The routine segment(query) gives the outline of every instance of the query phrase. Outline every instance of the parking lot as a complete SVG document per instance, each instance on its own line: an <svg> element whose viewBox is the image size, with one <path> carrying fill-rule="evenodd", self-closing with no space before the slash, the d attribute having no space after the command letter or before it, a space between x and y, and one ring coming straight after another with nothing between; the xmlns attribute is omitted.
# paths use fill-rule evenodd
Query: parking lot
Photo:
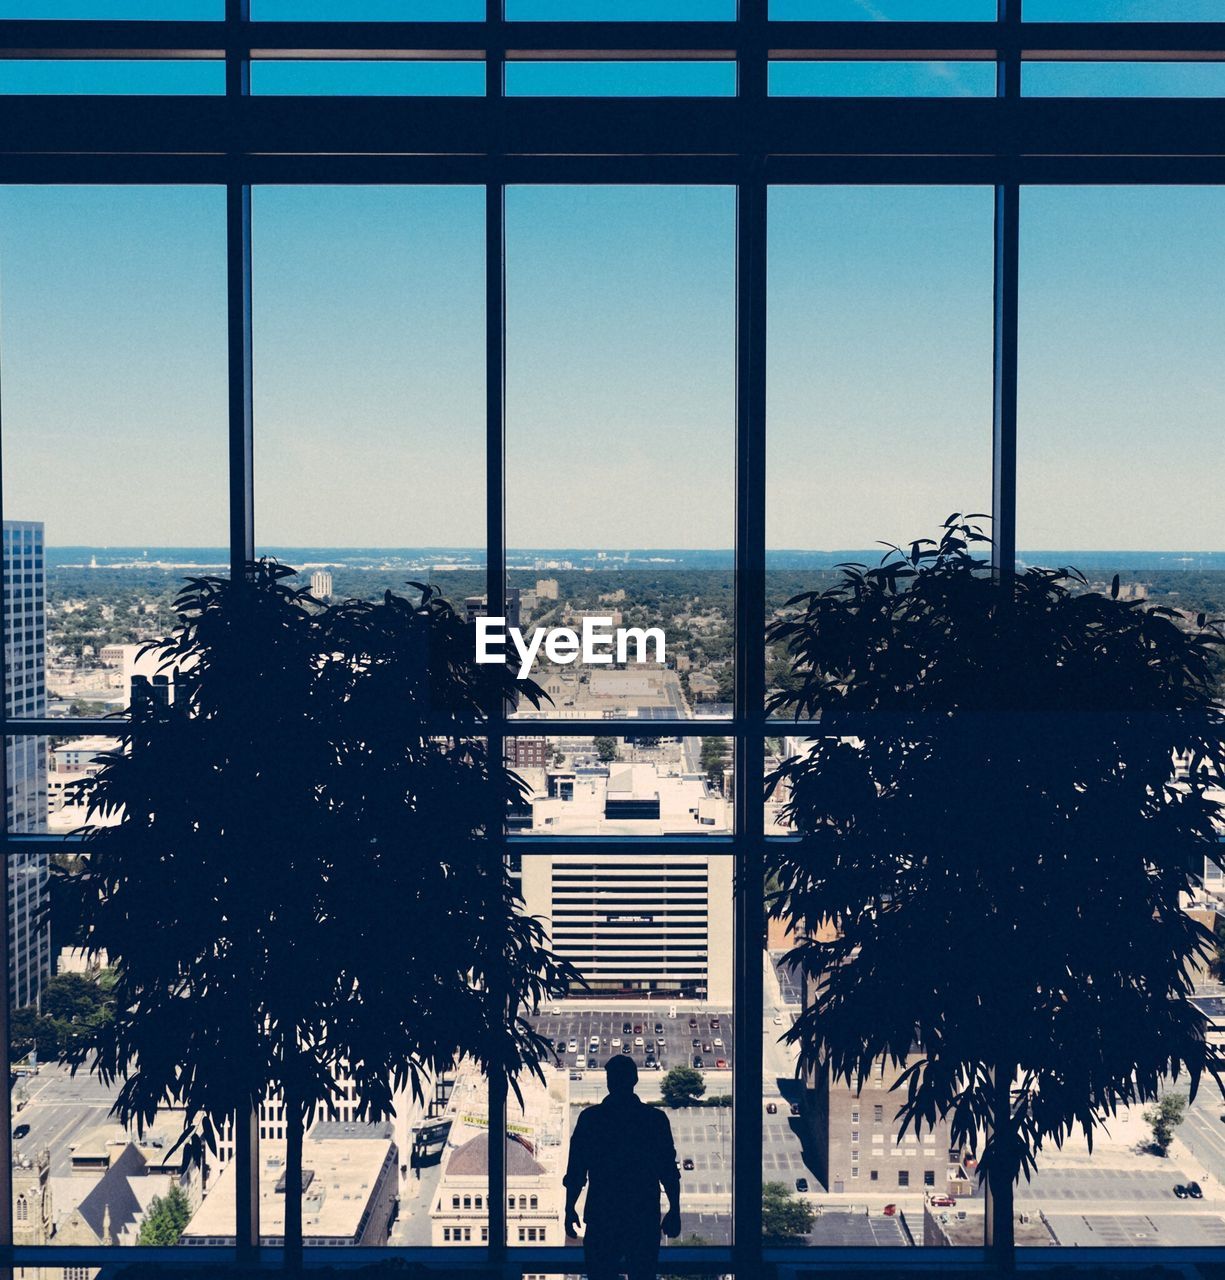
<svg viewBox="0 0 1225 1280"><path fill-rule="evenodd" d="M558 1006L559 1012L542 1014L533 1020L538 1030L554 1042L562 1065L571 1069L599 1069L612 1054L627 1051L641 1070L654 1069L665 1071L680 1065L695 1066L694 1058L701 1058L702 1070L733 1070L733 1031L730 1010L691 1012L679 1009L676 1018L668 1018L668 1006L645 1004L612 1009L585 1008L571 1004Z"/></svg>

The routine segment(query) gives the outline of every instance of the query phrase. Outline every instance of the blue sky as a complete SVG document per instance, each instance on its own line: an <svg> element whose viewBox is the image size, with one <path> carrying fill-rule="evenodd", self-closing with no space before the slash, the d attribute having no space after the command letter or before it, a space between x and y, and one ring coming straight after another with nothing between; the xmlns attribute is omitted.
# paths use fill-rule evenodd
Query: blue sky
<svg viewBox="0 0 1225 1280"><path fill-rule="evenodd" d="M259 188L254 195L257 533L263 544L480 544L484 538L483 197L477 188ZM507 197L507 520L512 545L726 546L731 542L734 402L734 199L728 188L544 188L512 188ZM50 543L217 545L226 535L224 207L215 188L8 188L0 194L0 341L3 353L5 514L46 520ZM992 203L989 188L778 188L771 193L768 430L771 547L848 547L928 529L951 510L985 506L990 488ZM1225 419L1225 188L1027 188L1023 201L1018 542L1032 548L1225 549L1220 438Z"/></svg>

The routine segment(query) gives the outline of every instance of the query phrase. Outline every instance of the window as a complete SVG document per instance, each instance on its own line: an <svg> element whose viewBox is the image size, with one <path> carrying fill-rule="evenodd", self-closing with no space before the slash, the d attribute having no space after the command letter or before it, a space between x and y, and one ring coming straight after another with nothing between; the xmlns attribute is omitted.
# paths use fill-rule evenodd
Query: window
<svg viewBox="0 0 1225 1280"><path fill-rule="evenodd" d="M932 1170L925 1170L923 1175L924 1179L924 1185L928 1187L935 1187L935 1172Z"/></svg>
<svg viewBox="0 0 1225 1280"><path fill-rule="evenodd" d="M898 1170L898 1184L899 1188L909 1187L909 1172L906 1170Z"/></svg>
<svg viewBox="0 0 1225 1280"><path fill-rule="evenodd" d="M130 649L170 626L170 599L185 572L226 572L250 545L286 558L319 592L371 599L410 578L437 586L475 619L496 595L529 626L662 620L669 656L640 671L573 680L573 666L547 659L539 673L556 695L494 726L530 793L491 839L507 842L522 888L545 904L549 936L614 996L643 1012L643 1044L630 1047L649 1081L648 1041L691 1063L696 1056L713 1098L750 1067L752 1114L689 1107L706 1272L726 1268L733 1196L755 1214L762 1182L817 1177L789 1124L790 1048L779 1040L809 995L780 958L794 944L776 930L763 957L736 911L761 853L757 774L788 733L760 717L762 688L787 674L779 654L765 654L760 624L887 536L928 533L950 510L1000 510L1020 559L1092 551L1079 567L1134 599L1221 612L1220 338L1225 322L1219 157L1208 153L1220 92L1218 0L1026 0L1020 30L999 27L996 0L771 0L766 35L731 0L505 0L505 19L531 33L487 29L482 0L252 0L250 30L220 0L0 0L0 18L56 19L38 31L41 58L8 58L1 69L10 181L0 191L10 1016L58 975L65 923L33 924L47 898L47 835L60 839L101 718L132 698L173 698L172 682L133 667ZM534 1217L517 1242L558 1240L553 1191L523 1196L482 1170L478 1144L450 1181L444 1157L503 1133L485 1081L458 1064L427 1087L401 1177L396 1241L412 1247L488 1241L488 1198ZM895 1145L883 1106L872 1105L878 1168L940 1175L945 1133ZM595 1080L569 1055L556 1104L534 1099L533 1136L561 1138ZM1024 47L1025 138L997 128L982 99ZM1027 1195L1070 1210L1046 1217L1062 1248L1087 1241L1045 1155ZM15 1224L33 1231L44 1206L22 1165L1 1171ZM1016 301L1019 339L1004 324L996 367L992 290L1001 267L1019 247L1019 294L999 275L1003 316ZM724 1026L665 1027L646 1022L673 999L718 1012ZM312 22L368 23L350 58L330 27L327 58L309 58ZM829 1113L833 1143L861 1139L861 1106ZM278 1103L260 1118L262 1152L285 1141ZM223 1137L214 1185L232 1189L234 1133ZM129 32L99 21L141 19L138 43L159 56L133 63ZM748 1034L733 1026L731 993L752 990ZM1017 468L1005 432L1016 357ZM879 95L829 124L838 103L823 95ZM69 1179L70 1152L52 1149L51 1183ZM83 1280L118 1263L46 1267ZM245 105L208 96L251 87L258 101ZM836 22L837 59L812 24Z"/></svg>

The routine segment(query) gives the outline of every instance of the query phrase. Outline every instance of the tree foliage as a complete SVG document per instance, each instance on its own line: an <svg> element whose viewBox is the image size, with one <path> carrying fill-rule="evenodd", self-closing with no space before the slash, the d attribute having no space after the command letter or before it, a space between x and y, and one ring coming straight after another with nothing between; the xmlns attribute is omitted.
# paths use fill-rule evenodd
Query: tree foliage
<svg viewBox="0 0 1225 1280"><path fill-rule="evenodd" d="M400 1087L420 1097L430 1078L466 1054L491 1074L534 1069L549 1050L521 1013L578 978L547 950L539 924L524 915L508 870L487 837L523 786L471 729L514 694L537 703L540 691L505 668L475 665L472 629L427 587L416 602L388 593L382 602L345 602L322 611L287 581L293 570L261 560L240 580L192 578L177 600L182 630L156 648L176 672L171 706L142 705L87 791L91 814L115 820L89 831L83 867L59 874L61 895L83 925L90 953L105 952L116 967L115 1014L69 1055L121 1086L114 1111L124 1124L147 1125L167 1103L183 1108L194 1142L215 1146L218 1128L230 1114L247 1115L270 1093L287 1103L287 1186L298 1187L303 1125L316 1108L334 1109L342 1077L354 1081L361 1118L387 1118ZM300 1194L286 1200L286 1257L292 1266L301 1248Z"/></svg>
<svg viewBox="0 0 1225 1280"><path fill-rule="evenodd" d="M980 1150L980 1168L997 1195L996 1239L1011 1245L1011 1188L1046 1143L1061 1144L1075 1128L1087 1137L1118 1108L1156 1098L1165 1080L1185 1076L1193 1095L1205 1071L1219 1077L1221 1059L1206 1038L1205 1018L1189 1003L1195 966L1211 953L1213 936L1180 908L1180 895L1198 886L1205 855L1217 860L1220 804L1212 792L1225 774L1221 709L1214 699L1212 664L1222 638L1216 624L1092 591L1073 568L1036 568L997 578L975 551L989 541L969 517L953 516L938 539L890 549L877 566L846 565L836 586L795 598L799 614L773 626L769 637L792 654L795 679L770 706L811 721L805 752L780 764L768 784L787 788L785 812L802 838L770 847L774 916L813 926L789 957L816 986L814 1000L789 1032L805 1067L857 1084L881 1058L897 1066L902 1128L929 1128L948 1115L954 1144Z"/></svg>
<svg viewBox="0 0 1225 1280"><path fill-rule="evenodd" d="M706 1086L704 1078L698 1070L684 1065L671 1068L661 1080L661 1095L665 1104L671 1108L680 1108L692 1105L705 1094Z"/></svg>
<svg viewBox="0 0 1225 1280"><path fill-rule="evenodd" d="M1156 1103L1143 1112L1143 1119L1151 1127L1153 1138L1153 1146L1160 1155L1167 1156L1177 1127L1182 1123L1185 1116L1187 1099L1184 1095L1176 1093L1164 1093Z"/></svg>
<svg viewBox="0 0 1225 1280"><path fill-rule="evenodd" d="M190 1203L179 1184L172 1184L166 1196L154 1198L139 1232L137 1244L144 1246L171 1246L177 1244L191 1217Z"/></svg>
<svg viewBox="0 0 1225 1280"><path fill-rule="evenodd" d="M801 1199L782 1182L766 1182L762 1188L762 1227L763 1243L767 1245L781 1245L799 1243L812 1228L815 1221L815 1212L811 1205Z"/></svg>

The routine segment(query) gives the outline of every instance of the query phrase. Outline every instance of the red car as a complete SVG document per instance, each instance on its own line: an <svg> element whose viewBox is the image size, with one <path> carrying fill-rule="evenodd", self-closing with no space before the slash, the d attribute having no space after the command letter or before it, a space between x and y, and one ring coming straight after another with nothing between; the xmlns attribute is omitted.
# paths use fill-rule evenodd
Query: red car
<svg viewBox="0 0 1225 1280"><path fill-rule="evenodd" d="M883 1210L884 1216L894 1216L897 1212L897 1208L896 1204L887 1204Z"/></svg>
<svg viewBox="0 0 1225 1280"><path fill-rule="evenodd" d="M932 1195L930 1202L933 1207L949 1208L955 1206L956 1202L955 1198L946 1194Z"/></svg>
<svg viewBox="0 0 1225 1280"><path fill-rule="evenodd" d="M722 1058L718 1058L716 1062L716 1067L719 1069L725 1069L727 1065L726 1059Z"/></svg>

